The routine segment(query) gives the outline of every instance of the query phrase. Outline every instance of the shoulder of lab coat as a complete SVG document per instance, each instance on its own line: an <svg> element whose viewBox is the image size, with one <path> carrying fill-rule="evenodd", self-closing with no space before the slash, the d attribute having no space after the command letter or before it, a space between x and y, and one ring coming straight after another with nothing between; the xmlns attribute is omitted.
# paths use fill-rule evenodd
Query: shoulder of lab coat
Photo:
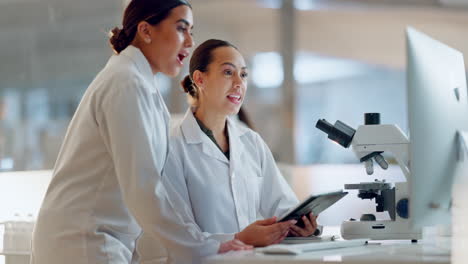
<svg viewBox="0 0 468 264"><path fill-rule="evenodd" d="M281 174L277 167L270 150L259 134L229 118L228 125L231 144L231 154L231 159L235 159L239 160L243 152L246 151L254 154L260 164L262 173L260 175L263 179L262 190L260 201L260 214L264 217L268 217L277 216L282 214L298 203L297 198ZM188 149L185 145L189 144L210 143L208 139L199 128L194 117L191 108L186 113L184 118L180 124L172 129L170 140L170 153L165 167L165 171L168 175L165 180L171 181L177 190L174 192L181 196L185 203L190 206L190 200L189 193L187 188L185 175L189 175L185 170L185 166L183 157L190 157L194 153L187 153ZM234 234L229 234L228 238L232 238ZM193 218L193 212L190 208L190 213ZM215 149L218 153L222 153L219 150ZM222 241L223 237L217 239Z"/></svg>
<svg viewBox="0 0 468 264"><path fill-rule="evenodd" d="M256 132L245 126L241 125L233 118L228 118L228 124L230 139L232 143L231 150L231 159L239 159L244 151L255 153L258 158L262 172L263 182L262 187L260 212L263 217L281 216L292 207L298 204L298 199L282 175L277 166L270 149L260 135ZM192 109L188 109L181 123L171 131L170 142L170 146L177 148L173 151L187 155L184 144L195 144L210 141L200 129L193 116ZM183 169L183 164L180 160L182 166L179 167ZM182 174L187 174L182 171Z"/></svg>
<svg viewBox="0 0 468 264"><path fill-rule="evenodd" d="M184 218L184 221L195 221L194 214L192 209L185 174L185 165L181 156L190 155L189 153L185 153L186 149L184 144L194 144L204 142L201 132L197 123L190 109L189 109L180 123L171 129L170 144L170 148L163 175L163 181L165 186L167 186L170 197L176 207ZM221 243L234 239L235 234L231 233L215 233L203 232L203 236L207 239L213 239L218 241Z"/></svg>
<svg viewBox="0 0 468 264"><path fill-rule="evenodd" d="M174 127L171 131L171 143L179 144L192 144L205 143L210 142L210 139L201 131L197 122L193 114L193 109L189 108L180 124ZM256 134L254 131L244 126L239 125L237 121L234 120L230 117L228 117L227 122L229 134L229 140L242 141L241 137L247 134L252 133ZM241 149L241 153L243 150L243 144L241 144Z"/></svg>
<svg viewBox="0 0 468 264"><path fill-rule="evenodd" d="M149 63L139 49L130 46L120 54L112 58L101 73L104 84L96 86L95 93L96 120L114 164L118 182L123 196L124 202L143 230L152 236L159 237L168 245L178 249L186 254L194 256L215 254L220 244L214 240L208 241L203 237L201 232L193 222L184 222L176 212L174 207L167 198L166 190L162 184L160 175L162 168L157 168L156 151L166 151L159 149L162 141L167 141L167 122L157 123L154 118L155 110L168 116L167 110L162 100L155 100L155 96L160 96L154 85L154 78Z"/></svg>
<svg viewBox="0 0 468 264"><path fill-rule="evenodd" d="M265 218L276 216L281 216L285 213L292 207L296 206L298 204L298 200L291 188L284 178L277 166L270 149L259 134L247 128L241 128L249 130L245 135L244 144L243 144L247 151L257 151L259 156L262 177L263 177L262 189L260 197L260 214ZM248 140L252 142L247 142Z"/></svg>

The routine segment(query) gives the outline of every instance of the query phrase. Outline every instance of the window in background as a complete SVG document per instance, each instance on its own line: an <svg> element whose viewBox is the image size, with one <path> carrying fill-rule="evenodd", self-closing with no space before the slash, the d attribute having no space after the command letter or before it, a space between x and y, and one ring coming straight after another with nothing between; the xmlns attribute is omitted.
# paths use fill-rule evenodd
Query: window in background
<svg viewBox="0 0 468 264"><path fill-rule="evenodd" d="M283 67L281 55L276 52L266 52L255 54L252 59L252 80L257 88L278 88L282 84L284 77Z"/></svg>
<svg viewBox="0 0 468 264"><path fill-rule="evenodd" d="M334 145L319 131L315 127L316 121L321 118L325 118L333 123L338 119L354 127L363 123L363 115L367 112L380 112L382 122L387 123L398 124L405 132L407 128L405 80L404 71L367 64L352 60L321 55L309 52L297 52L294 67L294 76L297 82L296 103L296 151L299 164L328 163L353 163L357 161L351 150ZM283 78L281 56L276 52L256 53L252 58L252 88L260 88L248 94L246 107L253 115L256 126L261 134L269 145L274 155L281 152L281 108L282 92L281 87Z"/></svg>
<svg viewBox="0 0 468 264"><path fill-rule="evenodd" d="M311 10L318 9L322 6L324 5L324 1L310 0L294 0L294 5L296 9L301 10ZM323 3L318 3L321 2Z"/></svg>
<svg viewBox="0 0 468 264"><path fill-rule="evenodd" d="M353 163L358 162L353 153L350 149L346 149L328 140L325 134L314 127L318 119L324 118L333 123L338 119L355 128L364 122L364 113L371 112L381 112L381 123L397 124L403 131L407 131L406 93L405 74L403 70L392 69L371 65L350 60L318 56L309 53L302 56L298 59L295 74L298 81L297 102L296 135L298 139L296 149L299 164L326 163Z"/></svg>
<svg viewBox="0 0 468 264"><path fill-rule="evenodd" d="M271 8L276 9L281 8L283 0L257 0L260 6L267 8Z"/></svg>
<svg viewBox="0 0 468 264"><path fill-rule="evenodd" d="M1 36L0 41L0 55L2 59L0 66L0 171L52 169L69 122L77 107L86 88L106 63L112 53L108 43L108 30L121 23L122 2L111 0L93 1L89 0L67 1L8 1L0 3L3 21L0 25Z"/></svg>
<svg viewBox="0 0 468 264"><path fill-rule="evenodd" d="M297 52L294 70L294 75L298 84L309 84L326 82L364 74L369 71L370 67L364 64L349 60L318 55L307 52Z"/></svg>
<svg viewBox="0 0 468 264"><path fill-rule="evenodd" d="M13 89L5 89L3 95L0 95L0 172L12 170L14 167L14 141L15 133L14 129L20 118L20 102L18 93Z"/></svg>
<svg viewBox="0 0 468 264"><path fill-rule="evenodd" d="M294 0L294 7L299 10L310 10L317 9L324 6L326 3L326 1L320 0ZM260 6L267 8L278 9L282 7L282 2L285 0L257 0Z"/></svg>

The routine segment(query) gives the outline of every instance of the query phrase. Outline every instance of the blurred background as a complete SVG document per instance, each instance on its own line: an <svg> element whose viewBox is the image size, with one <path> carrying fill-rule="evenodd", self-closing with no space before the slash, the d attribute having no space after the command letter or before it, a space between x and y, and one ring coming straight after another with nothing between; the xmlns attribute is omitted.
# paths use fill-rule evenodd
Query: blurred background
<svg viewBox="0 0 468 264"><path fill-rule="evenodd" d="M331 142L314 126L318 119L324 118L333 123L338 119L355 128L362 123L365 112L380 112L382 123L396 124L407 133L405 28L411 26L443 42L465 54L465 65L468 54L468 0L192 0L195 23L194 36L198 44L209 38L225 39L236 45L244 55L250 71L249 88L244 106L255 128L269 145L285 176L300 199L314 192L322 192L342 188L344 183L372 181L351 151ZM112 52L108 44L108 31L116 26L121 26L121 17L127 0L0 0L0 221L34 221L51 176L51 172L69 122L86 88L106 63ZM342 220L375 210L375 203L359 201L355 195L348 195L340 204L327 210L319 220L322 225L338 225ZM186 98L178 83L189 72L186 67L177 78L170 79L162 75L155 76L175 121L185 112L187 107ZM404 180L401 171L393 164L389 170L377 175L392 182ZM0 264L5 262L0 255Z"/></svg>
<svg viewBox="0 0 468 264"><path fill-rule="evenodd" d="M212 37L228 40L237 45L244 55L250 69L250 80L245 108L256 128L271 148L277 161L292 164L305 165L327 163L356 163L353 153L326 140L326 135L314 128L318 118L325 118L331 122L339 119L354 127L363 123L364 112L381 112L382 123L396 123L407 133L405 77L405 44L404 31L407 26L412 26L468 55L468 1L462 0L192 0L195 23L194 37L197 44ZM0 171L40 170L53 168L67 126L86 88L111 55L107 32L116 25L121 26L121 18L126 0L0 0ZM187 106L185 96L179 87L179 81L189 71L185 68L180 76L172 80L162 75L156 77L170 110L175 116L185 112Z"/></svg>

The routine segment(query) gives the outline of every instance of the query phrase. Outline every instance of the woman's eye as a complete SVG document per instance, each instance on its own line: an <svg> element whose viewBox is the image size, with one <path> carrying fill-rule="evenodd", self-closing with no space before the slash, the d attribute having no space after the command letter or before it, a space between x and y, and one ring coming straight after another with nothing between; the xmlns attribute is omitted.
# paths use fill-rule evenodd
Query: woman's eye
<svg viewBox="0 0 468 264"><path fill-rule="evenodd" d="M225 70L224 73L226 75L232 75L232 71L230 70Z"/></svg>
<svg viewBox="0 0 468 264"><path fill-rule="evenodd" d="M188 29L184 27L178 27L178 31L182 32L186 32Z"/></svg>
<svg viewBox="0 0 468 264"><path fill-rule="evenodd" d="M243 78L247 78L248 77L248 73L242 73L241 76Z"/></svg>

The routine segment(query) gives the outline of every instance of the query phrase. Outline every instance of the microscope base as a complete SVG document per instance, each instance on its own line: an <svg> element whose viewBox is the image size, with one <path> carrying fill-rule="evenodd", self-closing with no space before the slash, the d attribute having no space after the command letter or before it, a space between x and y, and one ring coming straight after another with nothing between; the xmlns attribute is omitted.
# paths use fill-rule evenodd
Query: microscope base
<svg viewBox="0 0 468 264"><path fill-rule="evenodd" d="M422 233L421 229L411 229L408 222L401 222L386 220L381 221L344 221L341 226L341 236L345 239L349 239L368 238L372 240L420 240L422 237Z"/></svg>

